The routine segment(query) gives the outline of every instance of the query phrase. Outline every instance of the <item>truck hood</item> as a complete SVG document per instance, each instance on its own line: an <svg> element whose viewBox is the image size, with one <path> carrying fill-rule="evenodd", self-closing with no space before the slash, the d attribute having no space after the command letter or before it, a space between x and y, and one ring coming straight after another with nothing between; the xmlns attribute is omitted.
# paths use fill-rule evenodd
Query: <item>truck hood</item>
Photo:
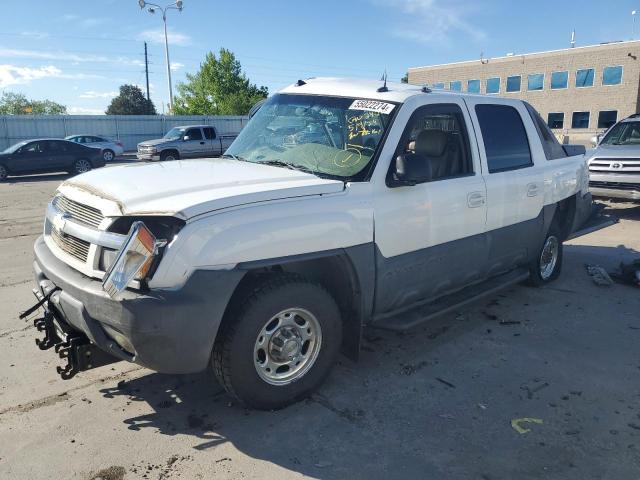
<svg viewBox="0 0 640 480"><path fill-rule="evenodd" d="M158 139L148 140L142 142L137 145L140 146L157 146L162 144L171 143L172 143L178 140L171 140L163 138Z"/></svg>
<svg viewBox="0 0 640 480"><path fill-rule="evenodd" d="M598 157L605 158L609 157L622 158L633 158L637 159L640 158L640 145L600 145L591 151L589 157L591 158Z"/></svg>
<svg viewBox="0 0 640 480"><path fill-rule="evenodd" d="M157 163L133 164L97 169L65 181L58 190L69 198L101 209L106 216L135 215L170 215L185 219L209 212L225 208L259 202L305 196L338 193L344 190L344 183L337 180L323 179L307 173L283 168L227 159L205 159L201 160L181 160Z"/></svg>

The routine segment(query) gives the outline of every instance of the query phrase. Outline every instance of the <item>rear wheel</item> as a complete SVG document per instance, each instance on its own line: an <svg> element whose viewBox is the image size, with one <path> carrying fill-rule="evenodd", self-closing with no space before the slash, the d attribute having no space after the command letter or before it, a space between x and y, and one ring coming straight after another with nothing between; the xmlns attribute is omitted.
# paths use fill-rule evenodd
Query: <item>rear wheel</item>
<svg viewBox="0 0 640 480"><path fill-rule="evenodd" d="M73 167L73 172L77 174L85 173L91 170L92 169L92 165L91 164L88 160L84 159L79 159L74 162Z"/></svg>
<svg viewBox="0 0 640 480"><path fill-rule="evenodd" d="M323 287L294 274L283 274L269 278L239 303L239 308L232 311L221 328L212 354L212 366L217 379L227 392L247 406L260 409L274 409L283 407L309 395L318 388L330 372L339 351L342 331L340 313L335 301Z"/></svg>
<svg viewBox="0 0 640 480"><path fill-rule="evenodd" d="M561 272L563 256L563 250L562 237L557 222L554 221L550 227L537 257L530 265L530 274L529 283L534 286L540 286L553 281L557 279Z"/></svg>
<svg viewBox="0 0 640 480"><path fill-rule="evenodd" d="M2 181L6 180L8 176L8 172L5 166L4 165L0 165L0 181Z"/></svg>
<svg viewBox="0 0 640 480"><path fill-rule="evenodd" d="M107 149L103 151L103 159L105 162L109 162L113 160L115 157L115 153L111 150Z"/></svg>

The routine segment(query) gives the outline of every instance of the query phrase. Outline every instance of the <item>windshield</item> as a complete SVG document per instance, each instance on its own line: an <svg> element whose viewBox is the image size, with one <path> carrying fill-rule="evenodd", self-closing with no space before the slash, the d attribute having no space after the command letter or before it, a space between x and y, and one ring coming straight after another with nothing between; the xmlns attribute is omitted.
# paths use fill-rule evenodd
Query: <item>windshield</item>
<svg viewBox="0 0 640 480"><path fill-rule="evenodd" d="M184 136L185 128L181 128L175 127L165 134L163 138L169 140L174 140L182 138Z"/></svg>
<svg viewBox="0 0 640 480"><path fill-rule="evenodd" d="M603 145L640 145L640 122L626 122L624 123L619 123L613 127L611 129L602 140L600 144Z"/></svg>
<svg viewBox="0 0 640 480"><path fill-rule="evenodd" d="M238 136L226 153L239 159L257 163L268 163L344 179L359 179L364 176L375 152L390 122L391 114L395 107L392 103L359 99L305 95L278 94L268 99Z"/></svg>
<svg viewBox="0 0 640 480"><path fill-rule="evenodd" d="M5 150L1 152L4 153L8 154L13 153L23 146L27 143L29 143L27 141L23 141L16 144L5 149Z"/></svg>

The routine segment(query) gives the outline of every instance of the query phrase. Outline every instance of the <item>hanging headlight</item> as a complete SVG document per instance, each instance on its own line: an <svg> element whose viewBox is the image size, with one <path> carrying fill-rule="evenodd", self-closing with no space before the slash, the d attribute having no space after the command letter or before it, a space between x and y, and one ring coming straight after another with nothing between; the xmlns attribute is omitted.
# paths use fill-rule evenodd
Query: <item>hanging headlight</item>
<svg viewBox="0 0 640 480"><path fill-rule="evenodd" d="M158 254L158 249L167 243L164 241L158 241L148 228L141 221L137 221L132 224L126 239L122 247L117 254L116 258L105 275L102 286L105 291L113 298L123 291L134 278L144 279L152 266L154 257Z"/></svg>

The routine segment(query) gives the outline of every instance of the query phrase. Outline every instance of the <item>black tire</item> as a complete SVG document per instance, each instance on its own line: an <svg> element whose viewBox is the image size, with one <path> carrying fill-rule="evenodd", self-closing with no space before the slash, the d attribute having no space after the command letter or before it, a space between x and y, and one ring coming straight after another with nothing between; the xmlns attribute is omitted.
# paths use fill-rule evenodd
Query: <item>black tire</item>
<svg viewBox="0 0 640 480"><path fill-rule="evenodd" d="M339 308L333 298L325 288L298 275L288 273L270 276L237 302L237 308L232 308L221 326L212 354L212 368L219 382L230 395L248 407L264 410L269 410L281 408L308 396L320 386L329 374L339 352L342 338L342 326ZM321 339L315 359L304 373L290 383L279 385L270 384L258 374L259 356L256 352L257 343L263 330L276 315L291 308L302 309L312 313L320 327Z"/></svg>
<svg viewBox="0 0 640 480"><path fill-rule="evenodd" d="M92 165L90 161L86 159L79 159L74 162L73 167L72 173L76 174L80 174L85 173L91 170L92 169Z"/></svg>
<svg viewBox="0 0 640 480"><path fill-rule="evenodd" d="M102 154L103 158L103 159L105 162L109 162L115 160L115 152L109 149L105 149Z"/></svg>
<svg viewBox="0 0 640 480"><path fill-rule="evenodd" d="M550 226L543 242L535 258L530 265L530 276L528 282L529 285L537 287L550 283L558 278L562 270L563 254L563 239L561 231L555 220ZM542 268L543 262L543 255L545 252L545 247L548 247L548 242L553 242L554 238L557 243L557 252L555 255L556 259L553 268L544 273Z"/></svg>
<svg viewBox="0 0 640 480"><path fill-rule="evenodd" d="M160 161L166 161L177 160L180 158L178 153L174 151L165 151L160 154Z"/></svg>
<svg viewBox="0 0 640 480"><path fill-rule="evenodd" d="M0 165L0 182L4 181L6 180L8 176L8 172L7 168L3 165Z"/></svg>

